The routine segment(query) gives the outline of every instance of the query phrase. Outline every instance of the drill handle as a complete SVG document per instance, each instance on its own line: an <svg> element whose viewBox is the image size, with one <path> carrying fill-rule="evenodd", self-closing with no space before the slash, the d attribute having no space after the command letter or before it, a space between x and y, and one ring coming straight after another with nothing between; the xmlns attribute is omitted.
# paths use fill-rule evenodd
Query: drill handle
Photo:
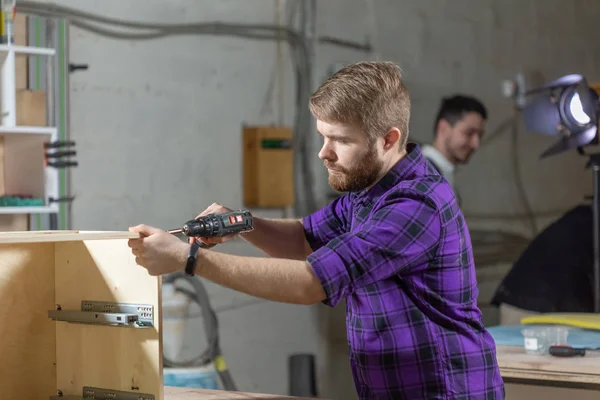
<svg viewBox="0 0 600 400"><path fill-rule="evenodd" d="M207 249L209 249L217 245L215 244L217 243L208 244L203 242L198 239L194 239L200 248Z"/></svg>

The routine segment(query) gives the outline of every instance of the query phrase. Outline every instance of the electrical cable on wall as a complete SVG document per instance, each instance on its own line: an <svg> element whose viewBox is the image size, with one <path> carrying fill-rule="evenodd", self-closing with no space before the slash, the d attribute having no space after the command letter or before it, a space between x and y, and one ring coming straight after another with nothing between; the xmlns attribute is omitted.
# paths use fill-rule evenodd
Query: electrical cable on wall
<svg viewBox="0 0 600 400"><path fill-rule="evenodd" d="M272 105L273 98L275 87L276 75L274 71L277 67L278 64L277 61L273 67L273 72L270 73L270 78L267 90L265 94L265 98L259 115L263 116ZM284 11L285 19L285 25L295 30L295 21L299 7L299 0L289 0L285 2L286 6Z"/></svg>
<svg viewBox="0 0 600 400"><path fill-rule="evenodd" d="M295 169L295 180L301 184L296 185L295 201L296 215L304 215L314 211L318 208L314 190L314 178L310 166L309 151L311 147L312 135L306 135L310 130L312 119L308 106L312 86L311 81L312 67L306 38L290 28L276 25L260 24L235 24L218 22L210 23L193 23L179 24L147 23L117 19L58 5L54 3L42 3L30 1L18 1L16 11L36 14L41 16L68 20L72 25L96 34L119 40L151 40L176 35L202 35L231 36L259 40L286 40L291 48L291 56L296 76L296 108L294 126L294 140L299 168ZM84 20L131 29L151 31L142 33L125 32L102 28L84 21ZM339 39L337 45L370 51L371 45L361 45ZM299 6L301 19L306 17L304 8Z"/></svg>
<svg viewBox="0 0 600 400"><path fill-rule="evenodd" d="M307 106L309 100L311 87L310 78L311 66L308 62L307 46L305 38L291 29L275 25L255 24L232 24L219 22L211 23L164 24L158 23L145 23L111 18L50 3L42 3L27 1L20 1L17 6L17 11L35 14L46 17L67 19L74 26L87 31L114 39L125 40L151 40L176 35L200 35L231 36L259 40L286 40L291 46L292 63L295 67L296 79L296 109L294 127L295 136L294 143L300 166L296 171L296 181L303 183L296 186L296 215L302 215L316 210L317 206L314 191L315 186L308 153L311 137L303 133L310 131L311 117L310 112ZM102 24L118 26L130 29L139 29L151 32L137 33L125 32L102 28L82 20L88 20Z"/></svg>

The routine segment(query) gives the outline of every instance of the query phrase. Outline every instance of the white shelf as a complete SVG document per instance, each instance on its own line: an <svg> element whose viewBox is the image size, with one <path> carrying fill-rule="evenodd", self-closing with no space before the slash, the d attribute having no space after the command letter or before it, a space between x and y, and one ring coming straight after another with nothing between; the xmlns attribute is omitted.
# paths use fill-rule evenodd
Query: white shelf
<svg viewBox="0 0 600 400"><path fill-rule="evenodd" d="M8 45L4 44L0 46L0 52L8 52L11 50L18 54L37 55L56 55L56 50L52 48L45 48L28 46L12 45Z"/></svg>
<svg viewBox="0 0 600 400"><path fill-rule="evenodd" d="M0 136L2 136L4 153L2 161L5 172L3 189L7 195L18 194L28 194L45 199L59 197L59 171L55 168L48 168L45 163L43 143L58 140L58 131L57 127L39 126L17 126L16 109L16 58L24 56L55 56L58 52L53 48L38 47L10 44L0 44L0 105ZM0 206L0 214L46 214L59 212L59 204L53 203L39 206Z"/></svg>
<svg viewBox="0 0 600 400"><path fill-rule="evenodd" d="M0 214L36 214L53 213L58 212L58 207L54 206L0 206Z"/></svg>
<svg viewBox="0 0 600 400"><path fill-rule="evenodd" d="M57 127L33 126L13 126L15 127L1 126L0 124L0 134L19 134L50 135L56 138L57 134Z"/></svg>

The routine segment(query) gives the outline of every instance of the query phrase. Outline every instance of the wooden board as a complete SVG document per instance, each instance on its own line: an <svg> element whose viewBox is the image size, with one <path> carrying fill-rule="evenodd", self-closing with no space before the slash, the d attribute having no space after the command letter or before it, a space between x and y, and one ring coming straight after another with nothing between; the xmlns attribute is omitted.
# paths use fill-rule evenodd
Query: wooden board
<svg viewBox="0 0 600 400"><path fill-rule="evenodd" d="M511 346L497 346L497 356L501 374L505 378L516 378L526 380L541 380L557 382L579 383L586 384L596 384L600 385L600 352L587 351L585 357L560 358L547 355L539 356L526 354L523 347Z"/></svg>
<svg viewBox="0 0 600 400"><path fill-rule="evenodd" d="M80 310L82 300L152 304L154 315L154 328L144 329L110 327L56 322L57 387L68 395L81 395L83 386L89 386L153 394L159 399L163 399L162 340L159 329L161 320L161 291L160 278L150 276L144 268L137 265L125 240L88 240L84 241L59 241L55 243L56 251L56 302L65 310ZM85 234L58 234L58 239ZM57 235L38 235L38 237L57 237ZM95 233L111 237L115 234Z"/></svg>
<svg viewBox="0 0 600 400"><path fill-rule="evenodd" d="M139 234L133 232L123 231L71 231L52 230L48 231L26 231L4 232L0 232L0 243L30 243L53 242L63 242L89 240L108 240L123 239L138 238Z"/></svg>
<svg viewBox="0 0 600 400"><path fill-rule="evenodd" d="M241 400L245 399L264 400L275 400L279 399L284 400L290 400L294 399L299 400L308 400L308 398L293 397L278 395L241 392L233 392L213 390L185 388L171 387L165 387L165 400L196 400L200 399L205 400Z"/></svg>
<svg viewBox="0 0 600 400"><path fill-rule="evenodd" d="M2 362L0 362L0 397L4 400L45 399L56 393L55 346L55 324L47 318L47 310L54 308L55 293L54 280L54 246L51 242L43 244L0 244L0 297L2 304L0 311L0 351Z"/></svg>

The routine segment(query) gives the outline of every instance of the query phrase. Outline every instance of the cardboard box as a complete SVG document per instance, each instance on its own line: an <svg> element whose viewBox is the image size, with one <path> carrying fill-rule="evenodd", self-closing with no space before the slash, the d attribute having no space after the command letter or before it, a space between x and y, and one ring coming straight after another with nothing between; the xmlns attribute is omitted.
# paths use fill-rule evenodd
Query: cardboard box
<svg viewBox="0 0 600 400"><path fill-rule="evenodd" d="M21 231L28 231L30 228L30 218L29 214L0 214L0 232Z"/></svg>
<svg viewBox="0 0 600 400"><path fill-rule="evenodd" d="M46 91L35 91L23 89L18 89L16 92L16 124L19 126L47 126L47 110Z"/></svg>

